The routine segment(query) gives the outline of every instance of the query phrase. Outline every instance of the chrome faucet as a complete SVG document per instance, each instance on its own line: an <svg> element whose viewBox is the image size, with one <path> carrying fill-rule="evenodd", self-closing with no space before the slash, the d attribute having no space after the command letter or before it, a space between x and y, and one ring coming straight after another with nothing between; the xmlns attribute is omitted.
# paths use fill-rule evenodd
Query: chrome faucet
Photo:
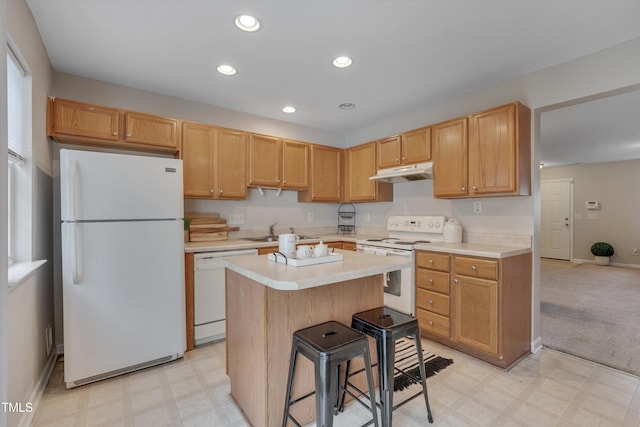
<svg viewBox="0 0 640 427"><path fill-rule="evenodd" d="M278 223L274 223L269 226L269 237L273 238L275 237L274 230L274 226Z"/></svg>

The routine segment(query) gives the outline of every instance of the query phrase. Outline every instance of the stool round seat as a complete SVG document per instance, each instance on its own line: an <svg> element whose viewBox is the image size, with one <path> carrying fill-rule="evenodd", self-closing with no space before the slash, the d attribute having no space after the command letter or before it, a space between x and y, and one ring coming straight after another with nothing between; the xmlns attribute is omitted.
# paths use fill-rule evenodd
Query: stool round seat
<svg viewBox="0 0 640 427"><path fill-rule="evenodd" d="M335 321L330 321L296 331L293 334L291 354L284 413L282 427L286 426L290 418L296 426L301 426L290 413L290 406L314 394L316 395L316 426L321 427L333 427L333 416L337 411L338 398L340 386L339 381L339 366L358 356L363 357L371 402L375 402L375 391L368 339L364 334ZM298 354L301 354L314 363L315 371L315 391L291 401L291 393ZM375 403L370 404L374 426L378 427L378 419Z"/></svg>
<svg viewBox="0 0 640 427"><path fill-rule="evenodd" d="M378 359L380 401L382 412L382 427L392 427L392 413L394 409L421 395L424 396L429 423L433 423L433 419L427 393L426 376L421 344L418 320L412 316L384 306L357 313L352 316L352 328L376 339L376 348ZM404 337L414 338L419 368L420 378L415 378L422 386L422 391L406 399L395 407L393 405L393 397L395 377L395 341ZM348 382L349 371L345 380L345 386ZM411 376L403 371L403 375ZM350 367L347 363L347 372Z"/></svg>

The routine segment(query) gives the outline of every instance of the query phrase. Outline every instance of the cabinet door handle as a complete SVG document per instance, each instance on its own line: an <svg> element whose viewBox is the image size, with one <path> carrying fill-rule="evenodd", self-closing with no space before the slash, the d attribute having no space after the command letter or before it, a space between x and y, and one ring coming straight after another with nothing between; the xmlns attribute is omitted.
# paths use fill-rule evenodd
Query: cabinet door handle
<svg viewBox="0 0 640 427"><path fill-rule="evenodd" d="M462 191L466 191L466 187L463 186L461 189Z"/></svg>
<svg viewBox="0 0 640 427"><path fill-rule="evenodd" d="M210 193L213 194L214 193L214 189L210 189Z"/></svg>
<svg viewBox="0 0 640 427"><path fill-rule="evenodd" d="M397 157L395 160L396 163L399 163L399 159Z"/></svg>
<svg viewBox="0 0 640 427"><path fill-rule="evenodd" d="M223 189L220 189L219 192L219 194L223 194Z"/></svg>
<svg viewBox="0 0 640 427"><path fill-rule="evenodd" d="M433 326L433 321L429 320L431 321L428 321L428 324L431 326Z"/></svg>
<svg viewBox="0 0 640 427"><path fill-rule="evenodd" d="M406 160L406 156L405 158L403 155L402 160Z"/></svg>
<svg viewBox="0 0 640 427"><path fill-rule="evenodd" d="M452 280L455 282L453 283L459 283L459 280L457 279Z"/></svg>
<svg viewBox="0 0 640 427"><path fill-rule="evenodd" d="M119 135L118 134L118 132L116 131L112 131L112 135L115 136Z"/></svg>
<svg viewBox="0 0 640 427"><path fill-rule="evenodd" d="M472 186L472 189L475 191L478 189L477 186Z"/></svg>
<svg viewBox="0 0 640 427"><path fill-rule="evenodd" d="M283 183L286 184L287 182L286 178L284 181L283 179Z"/></svg>
<svg viewBox="0 0 640 427"><path fill-rule="evenodd" d="M472 265L471 268L474 272L475 271L477 270L477 267L474 265Z"/></svg>
<svg viewBox="0 0 640 427"><path fill-rule="evenodd" d="M131 137L133 135L131 133L127 133L126 135L127 137Z"/></svg>

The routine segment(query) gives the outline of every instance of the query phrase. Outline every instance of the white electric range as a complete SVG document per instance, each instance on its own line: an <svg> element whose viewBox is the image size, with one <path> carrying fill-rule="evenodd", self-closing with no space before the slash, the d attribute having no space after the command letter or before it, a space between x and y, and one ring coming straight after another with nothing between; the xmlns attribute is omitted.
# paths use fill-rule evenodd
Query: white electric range
<svg viewBox="0 0 640 427"><path fill-rule="evenodd" d="M369 253L384 256L397 256L409 258L411 267L387 273L384 291L384 304L389 307L408 314L415 315L415 257L414 244L443 241L444 225L447 219L443 216L389 216L387 224L388 237L377 239L366 239L356 240L356 248L357 252Z"/></svg>

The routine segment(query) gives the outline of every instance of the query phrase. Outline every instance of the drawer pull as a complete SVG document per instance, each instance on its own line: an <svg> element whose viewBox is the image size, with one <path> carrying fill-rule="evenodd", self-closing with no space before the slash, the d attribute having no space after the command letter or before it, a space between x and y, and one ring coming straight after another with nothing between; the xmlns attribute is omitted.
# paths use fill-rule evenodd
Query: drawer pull
<svg viewBox="0 0 640 427"><path fill-rule="evenodd" d="M428 262L431 264L433 264L433 260L431 259L430 258Z"/></svg>
<svg viewBox="0 0 640 427"><path fill-rule="evenodd" d="M428 324L431 326L433 326L433 321L429 320L431 321L428 321Z"/></svg>
<svg viewBox="0 0 640 427"><path fill-rule="evenodd" d="M433 279L429 278L431 279L428 279L428 281L431 285L433 283Z"/></svg>
<svg viewBox="0 0 640 427"><path fill-rule="evenodd" d="M428 303L432 305L433 305L433 300L428 300Z"/></svg>
<svg viewBox="0 0 640 427"><path fill-rule="evenodd" d="M454 279L454 283L459 283L458 279Z"/></svg>
<svg viewBox="0 0 640 427"><path fill-rule="evenodd" d="M472 265L471 268L474 272L475 271L477 270L477 267L474 265Z"/></svg>

